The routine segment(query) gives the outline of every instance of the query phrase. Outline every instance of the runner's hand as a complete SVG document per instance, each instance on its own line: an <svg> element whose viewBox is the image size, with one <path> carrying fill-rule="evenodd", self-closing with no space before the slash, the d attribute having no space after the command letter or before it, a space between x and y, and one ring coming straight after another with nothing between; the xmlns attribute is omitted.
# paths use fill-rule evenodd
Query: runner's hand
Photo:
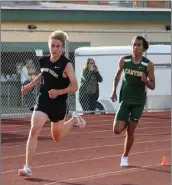
<svg viewBox="0 0 172 185"><path fill-rule="evenodd" d="M111 98L112 102L118 101L117 100L117 96L116 92L113 92L110 98Z"/></svg>
<svg viewBox="0 0 172 185"><path fill-rule="evenodd" d="M49 96L51 99L55 99L57 96L61 95L61 91L60 90L52 89L49 91L48 90Z"/></svg>

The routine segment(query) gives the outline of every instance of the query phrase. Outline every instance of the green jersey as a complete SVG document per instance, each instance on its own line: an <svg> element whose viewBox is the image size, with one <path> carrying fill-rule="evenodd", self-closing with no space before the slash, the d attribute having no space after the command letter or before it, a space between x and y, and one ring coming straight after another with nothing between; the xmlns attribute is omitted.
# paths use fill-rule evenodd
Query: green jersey
<svg viewBox="0 0 172 185"><path fill-rule="evenodd" d="M144 56L139 64L134 64L132 58L131 54L130 56L128 56L124 57L124 67L123 65L124 77L122 83L120 94L120 102L122 101L127 104L145 104L146 100L146 88L144 82L141 81L141 77L143 72L147 77L147 67L149 62L151 62L146 58Z"/></svg>

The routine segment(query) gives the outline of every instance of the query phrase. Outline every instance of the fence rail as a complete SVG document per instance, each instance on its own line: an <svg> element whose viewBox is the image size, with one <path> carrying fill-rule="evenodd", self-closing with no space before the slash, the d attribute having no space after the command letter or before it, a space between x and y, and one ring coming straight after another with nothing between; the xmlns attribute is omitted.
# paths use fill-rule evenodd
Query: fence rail
<svg viewBox="0 0 172 185"><path fill-rule="evenodd" d="M99 29L93 29L89 30L88 28L88 30L84 29L85 30L72 29L68 29L66 30L62 30L66 32L81 33L146 33L144 34L149 33L164 33L168 34L167 33L171 34L171 31L161 30L114 30L106 29L108 30L102 29L103 30ZM1 31L12 32L30 32L28 31L37 32L52 32L58 30L56 29L31 29L15 28L1 28Z"/></svg>
<svg viewBox="0 0 172 185"><path fill-rule="evenodd" d="M65 30L69 35L69 40L66 44L64 53L71 61L74 67L78 82L80 88L81 82L81 73L83 69L84 63L87 58L93 58L97 64L98 70L102 80L99 84L99 91L98 100L94 101L97 97L94 96L96 90L94 87L94 77L91 78L91 83L88 87L92 94L89 98L85 95L86 89L78 91L74 94L70 94L68 98L68 106L69 112L75 111L87 113L108 113L115 112L118 105L118 103L112 104L109 97L112 89L113 77L116 71L116 65L119 58L124 54L123 52L113 53L94 53L88 52L81 55L77 55L78 48L86 47L86 49L93 47L106 47L129 46L133 37L137 35L142 35L149 41L150 45L156 45L161 47L161 45L170 47L171 34L170 31L160 30L82 30L71 29L69 30ZM1 77L0 75L1 85L0 91L1 97L1 115L6 118L11 117L23 117L31 114L30 107L32 107L36 100L39 89L39 85L37 86L25 97L21 92L21 72L26 62L30 77L32 79L38 74L39 70L38 60L41 55L45 55L49 54L47 41L49 34L56 29L42 29L32 30L16 28L14 29L1 28L2 41L1 42L1 48L2 52L1 57L2 64L1 65ZM171 108L171 50L166 50L162 51L161 49L154 52L146 52L146 57L150 58L154 62L155 68L155 72L157 83L157 87L155 91L148 91L148 101L146 109L147 111L154 110L166 110ZM79 98L81 94L85 98L79 99Z"/></svg>

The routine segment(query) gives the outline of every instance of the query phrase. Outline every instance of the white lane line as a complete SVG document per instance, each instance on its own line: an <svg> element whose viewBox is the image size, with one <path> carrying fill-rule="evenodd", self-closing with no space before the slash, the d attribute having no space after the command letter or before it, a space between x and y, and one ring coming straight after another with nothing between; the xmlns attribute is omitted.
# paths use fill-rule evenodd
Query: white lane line
<svg viewBox="0 0 172 185"><path fill-rule="evenodd" d="M101 159L110 158L119 157L122 155L120 154L116 155L118 154L110 156L97 157L88 159L77 160L65 162L58 163L54 164L55 163L51 164L38 166L33 166L32 169L44 168L57 166L62 165L77 163L82 162L97 160ZM131 154L129 155L135 155L149 153L154 152L158 152L171 150L172 149L163 148L165 149L155 150L150 150L142 152L129 153ZM3 171L0 173L5 174L14 172L16 172L19 170L17 169L13 169L15 170Z"/></svg>

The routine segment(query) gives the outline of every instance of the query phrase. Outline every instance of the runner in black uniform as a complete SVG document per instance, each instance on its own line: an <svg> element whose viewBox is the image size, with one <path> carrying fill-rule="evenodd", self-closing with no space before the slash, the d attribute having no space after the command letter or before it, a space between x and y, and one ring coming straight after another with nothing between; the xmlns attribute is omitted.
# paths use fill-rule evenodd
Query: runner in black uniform
<svg viewBox="0 0 172 185"><path fill-rule="evenodd" d="M40 59L39 63L40 63L41 70L42 74L42 81L40 90L38 98L34 110L41 111L47 114L48 115L51 122L57 122L64 119L66 112L66 102L68 94L63 94L52 99L49 95L49 90L50 92L52 88L58 90L67 88L69 86L70 82L69 78L64 78L63 75L63 71L65 70L66 66L69 62L69 61L65 56L61 55L59 59L57 61L53 62L50 61L50 56L46 56Z"/></svg>
<svg viewBox="0 0 172 185"><path fill-rule="evenodd" d="M34 109L31 120L31 127L27 143L26 150L26 162L23 169L20 169L18 173L21 176L31 176L31 167L32 159L36 150L37 142L40 131L46 121L49 120L51 121L51 133L54 141L58 142L62 140L65 135L69 132L73 125L78 124L82 128L86 126L86 121L74 111L71 119L65 122L64 120L67 111L67 107L66 102L68 94L78 91L78 86L75 74L72 65L66 57L62 55L63 49L68 36L65 32L61 31L55 31L50 35L48 43L49 44L50 56L46 56L42 57L39 61L41 72L32 82L22 88L24 94L28 93L37 83L41 82L41 85L39 93Z"/></svg>

